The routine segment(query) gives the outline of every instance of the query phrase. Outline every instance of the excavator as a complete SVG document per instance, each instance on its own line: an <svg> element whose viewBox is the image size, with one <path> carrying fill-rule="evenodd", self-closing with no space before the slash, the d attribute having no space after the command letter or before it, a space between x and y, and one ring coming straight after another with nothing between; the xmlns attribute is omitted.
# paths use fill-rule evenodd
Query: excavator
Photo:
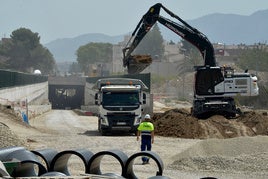
<svg viewBox="0 0 268 179"><path fill-rule="evenodd" d="M160 3L154 5L145 13L133 32L125 48L123 48L123 66L127 68L129 74L137 74L141 72L152 63L152 59L150 55L132 55L132 53L156 22L161 24L179 36L193 45L199 50L204 61L204 65L195 67L194 98L193 100L192 115L198 118L207 118L215 114L224 116L227 118L232 118L241 113L240 109L236 107L234 96L257 96L259 93L259 89L257 83L257 77L247 72L239 73L235 73L233 68L227 67L223 67L217 66L216 60L214 52L214 48L212 44L205 35L198 30L187 23ZM171 20L160 15L160 10L163 9L168 14L179 21L178 23Z"/></svg>

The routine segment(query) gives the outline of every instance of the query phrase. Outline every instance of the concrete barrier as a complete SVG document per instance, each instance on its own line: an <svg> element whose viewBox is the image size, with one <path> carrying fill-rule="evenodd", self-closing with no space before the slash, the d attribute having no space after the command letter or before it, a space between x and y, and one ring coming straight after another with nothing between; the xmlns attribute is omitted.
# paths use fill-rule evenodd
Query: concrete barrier
<svg viewBox="0 0 268 179"><path fill-rule="evenodd" d="M44 98L48 99L48 82L42 82L44 83L39 83L30 85L15 87L9 88L5 88L0 90L0 104L5 105L12 105L13 103L17 103L21 104L21 102L26 100L27 98L28 103L29 103L34 100L35 100L44 95L43 100Z"/></svg>

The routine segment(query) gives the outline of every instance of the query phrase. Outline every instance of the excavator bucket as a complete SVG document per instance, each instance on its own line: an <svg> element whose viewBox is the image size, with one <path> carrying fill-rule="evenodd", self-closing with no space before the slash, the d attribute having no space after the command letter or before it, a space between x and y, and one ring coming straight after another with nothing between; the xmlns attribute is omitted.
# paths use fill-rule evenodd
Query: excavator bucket
<svg viewBox="0 0 268 179"><path fill-rule="evenodd" d="M152 63L152 59L150 55L131 55L128 60L128 67L127 65L128 70L128 74L137 74L141 72L148 66Z"/></svg>

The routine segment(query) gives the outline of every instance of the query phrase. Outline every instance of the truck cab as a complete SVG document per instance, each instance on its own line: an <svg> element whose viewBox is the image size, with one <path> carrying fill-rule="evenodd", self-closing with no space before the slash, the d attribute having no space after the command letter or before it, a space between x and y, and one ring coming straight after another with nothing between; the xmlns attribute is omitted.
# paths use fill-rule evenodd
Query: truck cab
<svg viewBox="0 0 268 179"><path fill-rule="evenodd" d="M146 103L146 93L143 89L147 88L140 80L132 79L117 78L115 79L111 78L109 79L102 79L97 82L97 87L98 91L95 96L95 104L99 106L98 119L98 128L99 132L103 135L113 132L123 132L136 133L137 128L141 121L143 115L144 107Z"/></svg>

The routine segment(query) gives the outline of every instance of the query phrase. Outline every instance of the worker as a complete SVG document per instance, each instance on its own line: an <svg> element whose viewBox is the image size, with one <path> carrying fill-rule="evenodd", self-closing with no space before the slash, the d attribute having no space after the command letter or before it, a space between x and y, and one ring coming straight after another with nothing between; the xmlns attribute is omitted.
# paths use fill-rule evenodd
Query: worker
<svg viewBox="0 0 268 179"><path fill-rule="evenodd" d="M151 151L152 145L154 142L154 126L150 121L151 119L149 114L146 114L144 118L144 121L139 124L137 131L137 140L138 142L141 135L141 151ZM145 157L142 157L142 164L148 164L149 162L149 158Z"/></svg>

